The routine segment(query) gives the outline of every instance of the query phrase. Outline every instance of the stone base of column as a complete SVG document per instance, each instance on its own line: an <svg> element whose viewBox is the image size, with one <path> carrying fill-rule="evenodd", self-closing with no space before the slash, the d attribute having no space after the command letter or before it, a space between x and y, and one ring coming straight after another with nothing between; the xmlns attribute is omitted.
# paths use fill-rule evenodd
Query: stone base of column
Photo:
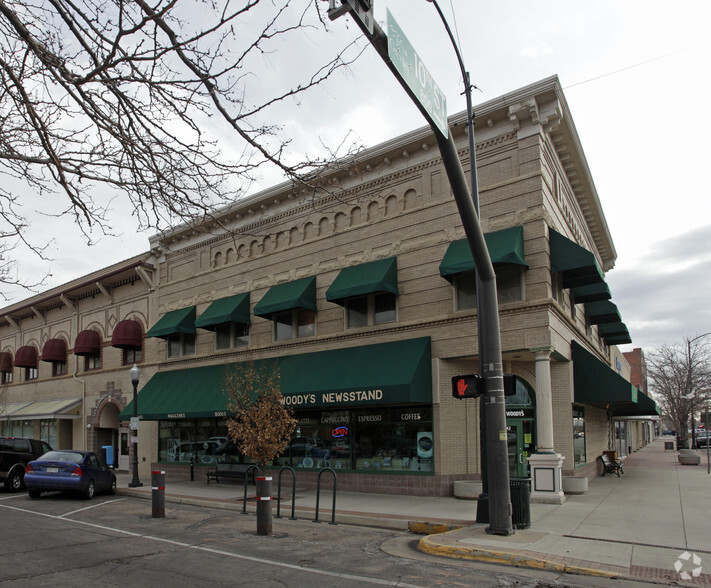
<svg viewBox="0 0 711 588"><path fill-rule="evenodd" d="M562 488L562 465L565 458L562 455L554 453L549 454L537 453L529 456L528 461L531 473L531 502L539 503L558 504L563 504L566 498Z"/></svg>

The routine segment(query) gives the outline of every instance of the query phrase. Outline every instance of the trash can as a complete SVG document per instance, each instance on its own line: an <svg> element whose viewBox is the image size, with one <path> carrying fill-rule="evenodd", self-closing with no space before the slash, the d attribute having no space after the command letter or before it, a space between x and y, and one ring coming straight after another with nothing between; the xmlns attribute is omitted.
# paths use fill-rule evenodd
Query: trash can
<svg viewBox="0 0 711 588"><path fill-rule="evenodd" d="M109 467L113 468L113 446L110 445L106 446L102 446L102 450L103 456L105 461Z"/></svg>
<svg viewBox="0 0 711 588"><path fill-rule="evenodd" d="M531 477L510 477L510 491L512 506L512 523L515 528L520 529L525 529L531 526L530 506L531 482Z"/></svg>

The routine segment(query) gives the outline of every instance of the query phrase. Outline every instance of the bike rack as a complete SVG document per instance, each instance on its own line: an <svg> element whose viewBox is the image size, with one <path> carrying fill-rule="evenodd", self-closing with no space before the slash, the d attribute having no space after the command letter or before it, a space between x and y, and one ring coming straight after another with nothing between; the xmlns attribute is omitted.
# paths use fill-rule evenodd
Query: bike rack
<svg viewBox="0 0 711 588"><path fill-rule="evenodd" d="M321 475L325 472L330 472L333 476L333 490L332 513L332 518L330 524L334 525L338 524L335 522L336 506L337 476L335 471L332 468L329 467L323 468L319 471L317 482L317 490L315 514L315 518L313 522L319 523L319 510Z"/></svg>
<svg viewBox="0 0 711 588"><path fill-rule="evenodd" d="M248 486L249 474L252 470L256 470L258 474L261 474L261 469L256 465L250 465L245 472L244 489L244 493L242 514L246 514L247 492Z"/></svg>
<svg viewBox="0 0 711 588"><path fill-rule="evenodd" d="M292 499L291 516L289 520L296 520L295 513L295 502L296 480L296 476L294 468L290 466L284 466L279 470L278 480L277 509L276 518L282 518L280 514L281 494L281 487L282 475L285 470L289 470L292 475Z"/></svg>

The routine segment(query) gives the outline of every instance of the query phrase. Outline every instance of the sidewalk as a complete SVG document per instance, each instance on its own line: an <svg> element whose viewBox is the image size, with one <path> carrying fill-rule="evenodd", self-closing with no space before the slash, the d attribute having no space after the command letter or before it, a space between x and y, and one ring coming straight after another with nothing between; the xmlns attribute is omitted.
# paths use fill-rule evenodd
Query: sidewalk
<svg viewBox="0 0 711 588"><path fill-rule="evenodd" d="M425 536L419 542L419 550L439 555L574 573L703 586L711 585L711 476L707 472L706 452L701 450L701 466L683 466L678 464L676 451L665 452L661 439L625 459L623 476L606 475L590 482L589 491L581 495L568 495L564 505L531 504L531 527L506 537L485 534L486 525L474 523L477 503L450 497L419 497L337 492L335 522L401 529L429 528L449 531ZM197 479L192 482L166 482L166 501L242 510L244 491L242 484L210 483ZM316 491L303 491L296 494L295 512L298 518L315 518ZM330 523L332 515L332 491L330 481L325 481L319 501L319 520ZM127 488L131 475L119 473L119 493L151 498L150 480L144 480L142 488ZM280 513L285 519L291 515L291 500L281 502ZM255 501L247 499L247 512L255 511ZM254 486L248 486L248 497L254 497ZM275 476L273 492L277 492Z"/></svg>

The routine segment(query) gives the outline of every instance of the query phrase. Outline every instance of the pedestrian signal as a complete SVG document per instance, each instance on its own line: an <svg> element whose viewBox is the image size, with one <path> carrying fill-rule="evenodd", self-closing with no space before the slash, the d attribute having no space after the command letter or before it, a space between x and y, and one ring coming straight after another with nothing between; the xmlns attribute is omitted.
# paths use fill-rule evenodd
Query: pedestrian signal
<svg viewBox="0 0 711 588"><path fill-rule="evenodd" d="M459 399L480 397L483 387L481 378L477 375L466 375L464 376L456 376L452 378L452 396Z"/></svg>
<svg viewBox="0 0 711 588"><path fill-rule="evenodd" d="M484 380L477 375L473 374L474 375L456 376L452 378L452 396L459 399L466 398L475 398L484 393ZM503 374L504 396L516 396L517 376L509 374Z"/></svg>

